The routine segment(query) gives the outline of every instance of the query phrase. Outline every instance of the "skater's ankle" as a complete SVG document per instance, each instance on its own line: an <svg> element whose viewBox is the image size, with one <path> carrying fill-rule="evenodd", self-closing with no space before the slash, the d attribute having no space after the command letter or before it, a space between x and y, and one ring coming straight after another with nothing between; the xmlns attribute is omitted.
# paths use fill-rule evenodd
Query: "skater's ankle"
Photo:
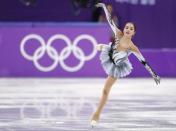
<svg viewBox="0 0 176 131"><path fill-rule="evenodd" d="M98 114L94 114L91 120L94 120L98 122L99 120L100 115Z"/></svg>

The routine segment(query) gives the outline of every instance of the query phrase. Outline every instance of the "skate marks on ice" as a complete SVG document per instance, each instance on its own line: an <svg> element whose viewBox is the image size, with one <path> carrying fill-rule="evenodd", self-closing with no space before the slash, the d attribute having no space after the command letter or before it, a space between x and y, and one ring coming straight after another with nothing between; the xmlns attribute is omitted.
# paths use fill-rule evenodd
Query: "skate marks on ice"
<svg viewBox="0 0 176 131"><path fill-rule="evenodd" d="M175 84L176 86L175 80L166 80L166 83L157 87L152 83L153 81L149 79L142 79L136 84L137 79L126 79L114 85L114 86L110 94L108 103L107 103L101 116L101 119L97 127L91 129L90 123L90 117L92 113L96 108L99 101L104 80L100 79L95 80L89 79L78 79L74 80L64 79L59 80L55 79L47 80L35 79L30 79L26 80L22 79L14 80L2 79L0 86L0 130L5 131L81 131L88 131L92 130L97 131L148 131L172 131L176 130L176 99L175 95L176 91Z"/></svg>

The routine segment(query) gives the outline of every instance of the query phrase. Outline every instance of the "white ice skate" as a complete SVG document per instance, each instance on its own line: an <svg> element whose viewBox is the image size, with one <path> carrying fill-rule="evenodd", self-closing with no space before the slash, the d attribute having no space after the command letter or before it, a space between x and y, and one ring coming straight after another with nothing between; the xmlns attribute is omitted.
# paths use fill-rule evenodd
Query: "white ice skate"
<svg viewBox="0 0 176 131"><path fill-rule="evenodd" d="M97 127L98 122L94 120L91 120L91 123L90 123L93 129L96 125Z"/></svg>

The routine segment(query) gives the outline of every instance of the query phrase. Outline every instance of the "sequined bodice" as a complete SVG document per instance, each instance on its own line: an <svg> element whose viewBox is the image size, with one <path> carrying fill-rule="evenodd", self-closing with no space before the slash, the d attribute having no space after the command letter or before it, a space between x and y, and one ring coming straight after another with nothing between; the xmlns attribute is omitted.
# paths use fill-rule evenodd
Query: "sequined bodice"
<svg viewBox="0 0 176 131"><path fill-rule="evenodd" d="M117 48L118 44L119 45L117 42L115 45L114 43L111 47L112 51L112 56L111 56L115 64L118 64L123 62L127 60L128 60L128 56L131 54L130 51L131 50L123 51L118 51Z"/></svg>

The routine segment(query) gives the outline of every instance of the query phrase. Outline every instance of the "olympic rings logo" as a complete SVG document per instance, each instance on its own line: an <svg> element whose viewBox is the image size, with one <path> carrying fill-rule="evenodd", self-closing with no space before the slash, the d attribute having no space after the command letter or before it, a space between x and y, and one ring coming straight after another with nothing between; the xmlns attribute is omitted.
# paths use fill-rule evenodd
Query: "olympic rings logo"
<svg viewBox="0 0 176 131"><path fill-rule="evenodd" d="M57 67L58 63L60 63L61 67L65 70L69 72L75 72L81 69L84 65L85 61L88 61L95 57L95 56L97 52L96 47L97 43L96 39L92 36L87 34L84 34L77 36L73 42L66 36L62 34L56 34L49 38L47 42L39 35L37 34L29 34L23 38L20 44L20 51L24 58L25 58L30 61L33 61L34 64L37 69L44 72L48 72L51 71ZM26 53L25 46L28 40L37 40L41 45L40 47L36 49L32 56ZM85 54L82 49L78 46L78 43L82 40L89 40L92 45L93 45L93 49L91 53L87 56ZM60 51L62 52L58 53L57 51L52 45L52 43L56 40L63 40L67 46ZM71 52L80 62L75 66L71 66L73 67L68 66L64 61L65 60L71 55ZM50 66L42 66L39 62L39 60L43 57L46 52L50 58L54 61Z"/></svg>

